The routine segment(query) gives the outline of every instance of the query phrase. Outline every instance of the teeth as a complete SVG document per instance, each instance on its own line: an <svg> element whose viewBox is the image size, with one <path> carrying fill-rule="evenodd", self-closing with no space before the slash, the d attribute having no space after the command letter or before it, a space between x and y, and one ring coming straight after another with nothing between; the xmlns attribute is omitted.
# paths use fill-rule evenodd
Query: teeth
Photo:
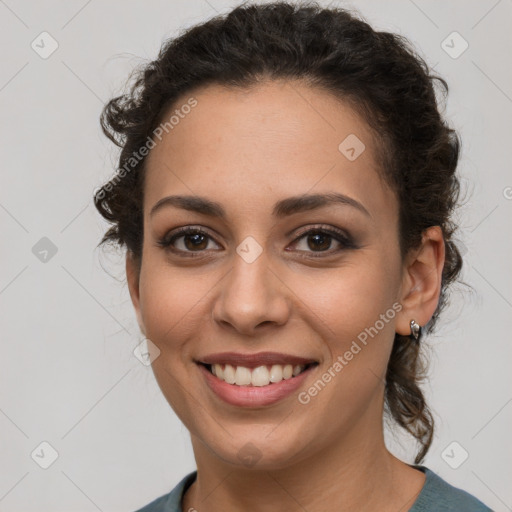
<svg viewBox="0 0 512 512"><path fill-rule="evenodd" d="M239 386L242 385L247 385L251 384L251 373L250 369L243 367L239 366L236 368L235 377L235 384Z"/></svg>
<svg viewBox="0 0 512 512"><path fill-rule="evenodd" d="M274 383L279 382L283 379L283 367L280 365L274 365L271 367L270 374L270 381Z"/></svg>
<svg viewBox="0 0 512 512"><path fill-rule="evenodd" d="M228 365L225 365L222 379L226 382L230 384L234 384L235 382L235 370L233 366L226 364Z"/></svg>
<svg viewBox="0 0 512 512"><path fill-rule="evenodd" d="M230 384L241 386L246 386L250 385L259 387L289 379L298 375L305 369L306 365L281 365L277 364L270 367L265 366L261 366L251 369L246 367L229 365L213 364L211 367L211 373L220 379Z"/></svg>
<svg viewBox="0 0 512 512"><path fill-rule="evenodd" d="M259 366L261 367L254 368L251 375L251 384L254 386L264 386L270 384L270 376L269 371L266 366Z"/></svg>
<svg viewBox="0 0 512 512"><path fill-rule="evenodd" d="M224 371L221 365L219 364L214 364L212 367L212 371L214 374L215 375L221 379L223 379L224 373Z"/></svg>

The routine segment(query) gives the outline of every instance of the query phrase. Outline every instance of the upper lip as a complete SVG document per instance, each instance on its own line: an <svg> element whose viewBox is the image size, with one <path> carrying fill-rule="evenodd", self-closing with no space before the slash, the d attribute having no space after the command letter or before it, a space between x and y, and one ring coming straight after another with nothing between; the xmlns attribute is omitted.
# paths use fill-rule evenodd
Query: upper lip
<svg viewBox="0 0 512 512"><path fill-rule="evenodd" d="M260 366L277 364L284 365L290 364L295 365L305 365L318 362L314 359L276 352L261 352L252 354L248 354L231 352L224 352L206 355L196 361L204 364L229 364L233 366L243 366L249 368L254 368Z"/></svg>

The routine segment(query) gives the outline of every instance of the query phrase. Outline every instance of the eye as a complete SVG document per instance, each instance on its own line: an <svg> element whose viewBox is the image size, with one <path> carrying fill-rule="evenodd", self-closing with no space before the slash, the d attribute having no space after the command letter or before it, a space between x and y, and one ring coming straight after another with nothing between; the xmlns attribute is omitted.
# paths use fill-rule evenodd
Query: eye
<svg viewBox="0 0 512 512"><path fill-rule="evenodd" d="M174 252L183 253L199 253L211 248L208 243L214 240L207 232L201 229L192 227L186 227L170 233L166 235L157 242L160 247L167 248Z"/></svg>
<svg viewBox="0 0 512 512"><path fill-rule="evenodd" d="M306 257L320 257L324 255L331 255L347 249L354 249L356 246L350 237L340 230L330 227L316 226L301 233L293 242L291 246L299 246L298 252L309 253ZM157 242L158 246L169 250L179 255L194 257L198 257L204 252L210 250L217 250L221 247L214 240L209 233L199 228L188 226L167 234ZM333 238L341 248L331 250ZM210 241L217 247L212 249Z"/></svg>
<svg viewBox="0 0 512 512"><path fill-rule="evenodd" d="M320 226L318 227L310 228L297 237L293 244L300 247L298 250L302 252L319 253L327 253L331 255L345 249L355 248L355 245L351 239L345 233L340 230ZM330 250L334 239L341 248ZM321 255L310 254L314 257L321 257Z"/></svg>

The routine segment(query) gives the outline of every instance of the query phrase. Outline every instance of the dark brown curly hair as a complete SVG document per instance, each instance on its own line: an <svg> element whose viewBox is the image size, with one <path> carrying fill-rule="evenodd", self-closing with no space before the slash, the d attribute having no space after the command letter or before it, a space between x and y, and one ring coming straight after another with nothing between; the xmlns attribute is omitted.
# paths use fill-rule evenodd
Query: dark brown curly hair
<svg viewBox="0 0 512 512"><path fill-rule="evenodd" d="M95 192L95 206L103 217L112 224L99 244L112 243L125 247L140 265L142 258L144 158L141 150L179 98L209 84L246 88L267 80L298 80L326 91L352 106L365 120L375 135L382 175L396 193L399 201L399 231L402 260L411 249L419 247L423 231L430 226L441 226L445 242L445 257L440 298L436 311L416 342L412 337L396 334L386 374L385 411L421 444L414 462L421 463L433 439L434 421L419 385L425 377L425 366L419 343L423 334L432 332L439 314L446 304L448 287L460 274L463 259L452 237L457 226L450 220L459 198L460 184L456 172L460 146L460 136L444 122L439 111L434 87L436 79L446 97L449 87L444 79L430 74L429 67L403 36L373 29L356 11L350 12L340 8L323 8L315 2L304 4L276 2L262 5L243 5L191 28L164 43L156 59L135 70L134 79L126 93L112 99L105 105L101 117L101 127L108 138L121 148L118 170L112 179Z"/></svg>

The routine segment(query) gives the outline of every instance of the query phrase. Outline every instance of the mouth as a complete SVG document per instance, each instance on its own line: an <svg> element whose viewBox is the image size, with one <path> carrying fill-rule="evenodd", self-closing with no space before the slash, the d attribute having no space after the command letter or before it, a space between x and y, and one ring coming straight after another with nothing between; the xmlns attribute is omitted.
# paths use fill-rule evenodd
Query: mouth
<svg viewBox="0 0 512 512"><path fill-rule="evenodd" d="M262 387L280 383L281 381L295 378L312 367L318 365L317 361L306 364L296 364L298 365L286 364L261 365L253 368L239 365L223 364L217 363L213 364L199 363L218 379L235 386L249 386Z"/></svg>
<svg viewBox="0 0 512 512"><path fill-rule="evenodd" d="M273 404L293 394L300 387L319 364L317 360L284 354L266 352L251 355L235 353L214 354L195 361L198 366L207 386L217 397L230 404L241 407L259 407Z"/></svg>

